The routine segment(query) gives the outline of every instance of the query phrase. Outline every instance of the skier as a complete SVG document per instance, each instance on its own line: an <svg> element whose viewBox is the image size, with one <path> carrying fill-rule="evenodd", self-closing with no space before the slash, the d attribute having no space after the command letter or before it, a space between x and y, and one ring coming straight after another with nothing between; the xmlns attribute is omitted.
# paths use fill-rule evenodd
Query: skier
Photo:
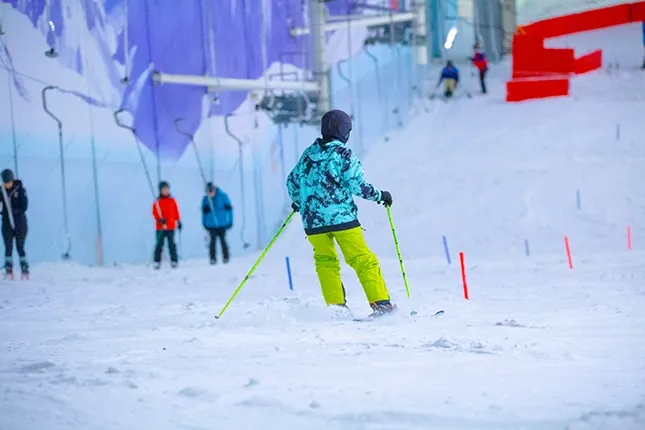
<svg viewBox="0 0 645 430"><path fill-rule="evenodd" d="M645 48L645 22L644 20L642 24L643 38L643 44ZM644 69L645 71L645 56L644 59L642 69Z"/></svg>
<svg viewBox="0 0 645 430"><path fill-rule="evenodd" d="M229 248L226 239L226 231L232 228L233 220L233 209L228 195L210 182L206 184L206 194L203 198L202 203L202 224L209 234L210 238L209 248L210 264L216 264L216 240L219 238L222 249L223 262L228 264L229 258Z"/></svg>
<svg viewBox="0 0 645 430"><path fill-rule="evenodd" d="M473 47L474 51L473 57L469 57L469 59L476 68L478 68L482 94L486 94L487 92L485 81L485 77L487 73L488 69L488 62L486 58L485 54L480 48L479 44L475 43Z"/></svg>
<svg viewBox="0 0 645 430"><path fill-rule="evenodd" d="M20 266L23 279L28 279L29 275L29 268L24 247L28 229L26 213L28 205L28 199L26 190L20 180L15 179L13 172L9 169L5 169L0 174L3 183L1 187L0 198L0 210L2 213L2 232L5 248L5 269L6 277L13 279L13 243L15 239L16 246L20 259Z"/></svg>
<svg viewBox="0 0 645 430"><path fill-rule="evenodd" d="M436 88L438 88L441 82L445 80L444 89L444 97L448 98L452 97L453 94L456 89L459 82L459 72L452 62L453 61L448 60L445 67L442 70L439 81L437 83Z"/></svg>
<svg viewBox="0 0 645 430"><path fill-rule="evenodd" d="M389 206L392 202L391 194L386 191L380 191L364 180L362 165L346 145L352 128L351 118L342 110L331 110L322 116L321 131L322 136L306 149L288 177L286 183L289 195L293 202L292 210L300 212L305 231L312 246L315 265L325 302L329 305L335 305L347 309L345 291L340 275L340 263L336 249L335 242L339 245L346 262L356 271L373 312L371 316L375 317L390 312L396 308L392 303L377 259L366 244L357 216L358 209L353 199L353 195Z"/></svg>
<svg viewBox="0 0 645 430"><path fill-rule="evenodd" d="M167 181L161 181L159 184L159 198L153 204L152 209L152 213L156 223L156 244L154 252L154 268L159 269L161 265L161 257L165 241L167 238L171 262L171 268L177 267L178 261L177 251L174 236L176 229L181 230L182 226L179 209L176 201L170 194L170 187Z"/></svg>

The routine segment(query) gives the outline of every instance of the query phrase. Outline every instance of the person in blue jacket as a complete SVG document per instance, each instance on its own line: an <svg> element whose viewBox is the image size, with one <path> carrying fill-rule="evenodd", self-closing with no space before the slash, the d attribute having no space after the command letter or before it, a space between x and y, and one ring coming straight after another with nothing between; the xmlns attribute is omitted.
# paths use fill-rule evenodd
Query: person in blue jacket
<svg viewBox="0 0 645 430"><path fill-rule="evenodd" d="M442 81L445 81L444 88L444 96L448 98L452 96L452 95L456 89L459 82L459 72L450 59L442 70L441 75L436 87L439 87Z"/></svg>
<svg viewBox="0 0 645 430"><path fill-rule="evenodd" d="M210 182L206 184L205 195L202 201L202 223L204 227L208 232L210 237L209 250L210 264L216 264L216 241L219 237L222 249L223 262L228 264L229 258L229 248L226 239L226 232L233 226L233 208L228 195Z"/></svg>

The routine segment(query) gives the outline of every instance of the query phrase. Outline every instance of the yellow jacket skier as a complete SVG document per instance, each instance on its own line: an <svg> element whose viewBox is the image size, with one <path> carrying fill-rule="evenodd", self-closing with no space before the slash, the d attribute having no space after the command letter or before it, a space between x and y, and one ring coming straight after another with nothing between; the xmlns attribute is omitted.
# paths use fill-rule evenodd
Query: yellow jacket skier
<svg viewBox="0 0 645 430"><path fill-rule="evenodd" d="M378 190L365 181L361 164L351 150L345 146L352 128L351 118L342 110L331 110L323 116L321 126L321 137L306 149L288 177L287 188L295 211L299 212L309 241L313 247L315 265L326 304L346 307L345 290L340 277L340 262L335 245L337 241L346 262L356 271L373 312L370 316L378 316L392 311L395 307L392 303L377 259L365 242L357 215L358 209L352 197L356 196L389 206L393 203L390 192Z"/></svg>

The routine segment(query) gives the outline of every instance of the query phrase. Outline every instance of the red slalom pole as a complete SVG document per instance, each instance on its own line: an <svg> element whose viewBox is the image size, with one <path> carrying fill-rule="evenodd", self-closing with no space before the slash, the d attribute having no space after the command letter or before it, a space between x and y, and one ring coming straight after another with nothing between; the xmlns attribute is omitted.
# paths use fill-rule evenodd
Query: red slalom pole
<svg viewBox="0 0 645 430"><path fill-rule="evenodd" d="M631 238L631 230L630 226L627 226L627 246L628 250L630 250L632 249Z"/></svg>
<svg viewBox="0 0 645 430"><path fill-rule="evenodd" d="M463 252L458 253L460 257L460 261L462 277L464 293L464 298L469 301L469 296L467 283L466 276L465 261Z"/></svg>
<svg viewBox="0 0 645 430"><path fill-rule="evenodd" d="M565 236L564 240L565 242L566 253L567 255L569 267L571 269L573 269L572 257L571 254L569 242L568 237Z"/></svg>

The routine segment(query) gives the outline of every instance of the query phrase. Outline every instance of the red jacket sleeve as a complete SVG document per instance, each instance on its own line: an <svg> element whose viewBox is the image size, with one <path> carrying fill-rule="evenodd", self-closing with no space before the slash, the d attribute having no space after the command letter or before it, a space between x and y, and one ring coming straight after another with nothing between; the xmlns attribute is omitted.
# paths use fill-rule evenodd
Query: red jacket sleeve
<svg viewBox="0 0 645 430"><path fill-rule="evenodd" d="M157 220L161 219L161 215L158 208L159 207L158 200L156 200L152 205L152 214L155 220Z"/></svg>
<svg viewBox="0 0 645 430"><path fill-rule="evenodd" d="M179 221L181 218L178 204L176 200L174 198L173 201L175 209L176 220Z"/></svg>

